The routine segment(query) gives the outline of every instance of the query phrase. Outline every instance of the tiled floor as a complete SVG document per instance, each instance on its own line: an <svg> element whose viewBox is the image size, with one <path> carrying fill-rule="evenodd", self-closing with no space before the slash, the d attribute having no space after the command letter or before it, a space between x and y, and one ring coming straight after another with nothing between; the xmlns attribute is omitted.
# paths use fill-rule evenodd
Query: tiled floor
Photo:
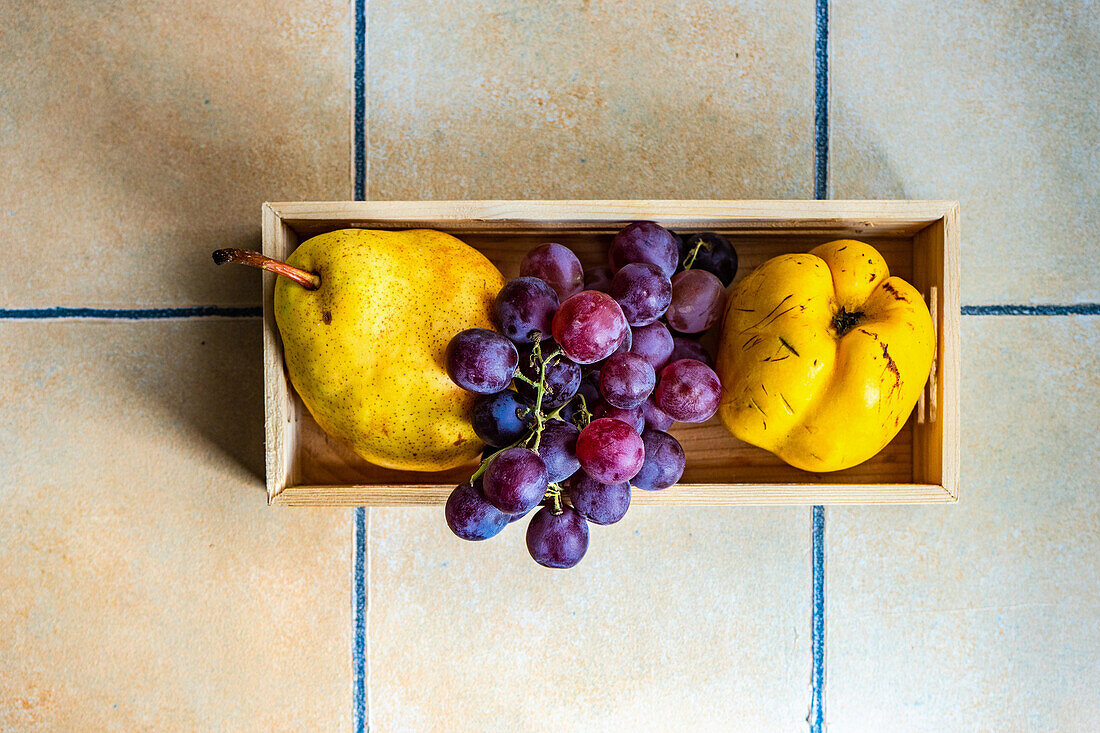
<svg viewBox="0 0 1100 733"><path fill-rule="evenodd" d="M0 187L0 242L9 275L0 289L0 491L0 730L350 730L370 724L374 730L806 730L811 697L811 519L809 509L633 510L620 526L596 529L589 559L570 574L544 572L526 559L517 527L489 547L454 540L434 510L374 510L361 537L369 554L355 558L354 512L268 509L263 502L259 325L254 318L165 318L156 308L257 306L259 285L251 273L215 271L206 258L215 246L256 244L261 200L351 198L356 151L369 198L586 197L800 198L814 195L814 5L722 2L378 3L185 3L24 3L0 7L0 157L10 164ZM1100 315L963 318L963 469L959 506L826 509L824 724L834 730L1090 730L1100 722L1100 512L1096 498ZM1098 16L1088 4L915 3L836 3L830 23L829 169L831 197L960 198L963 212L964 304L1086 304L1100 301L1092 235L1098 224ZM58 306L136 309L145 320L27 319L33 309ZM362 137L354 136L356 27L364 28ZM355 559L364 562L365 617L355 618ZM355 706L360 660L370 682L361 716ZM370 652L354 656L357 619Z"/></svg>

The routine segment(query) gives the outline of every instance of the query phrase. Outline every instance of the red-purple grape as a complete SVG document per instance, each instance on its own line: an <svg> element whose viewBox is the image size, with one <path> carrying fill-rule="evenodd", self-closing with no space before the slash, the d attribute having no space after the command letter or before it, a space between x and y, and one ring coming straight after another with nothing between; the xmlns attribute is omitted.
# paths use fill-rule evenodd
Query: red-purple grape
<svg viewBox="0 0 1100 733"><path fill-rule="evenodd" d="M483 475L483 485L485 496L493 506L508 514L520 514L528 512L544 498L548 485L548 476L545 464L536 452L520 447L513 447L502 451L493 457Z"/></svg>
<svg viewBox="0 0 1100 733"><path fill-rule="evenodd" d="M609 405L622 409L631 409L640 406L654 389L656 382L656 375L652 366L639 355L628 353L611 355L602 366L600 373L600 392Z"/></svg>
<svg viewBox="0 0 1100 733"><path fill-rule="evenodd" d="M607 294L594 291L582 291L563 302L554 315L552 326L553 336L568 357L579 364L589 364L605 359L617 350L629 333L629 327L619 305Z"/></svg>
<svg viewBox="0 0 1100 733"><path fill-rule="evenodd" d="M632 345L629 350L644 359L657 371L667 364L672 354L674 343L673 338L668 329L664 324L658 321L644 326L632 328Z"/></svg>
<svg viewBox="0 0 1100 733"><path fill-rule="evenodd" d="M526 254L520 265L520 275L539 278L550 285L557 294L559 301L563 301L572 295L584 289L584 279L581 263L573 252L563 245L556 243L547 243L535 247Z"/></svg>
<svg viewBox="0 0 1100 733"><path fill-rule="evenodd" d="M549 507L542 507L532 518L527 528L526 542L530 555L536 562L546 567L562 569L574 567L585 555L589 542L589 532L587 522L581 514L569 507L564 507L561 514L555 516Z"/></svg>
<svg viewBox="0 0 1100 733"><path fill-rule="evenodd" d="M628 425L640 435L644 428L644 416L642 406L628 409L623 409L615 407L601 401L598 406L592 413L597 418L608 418L618 420Z"/></svg>
<svg viewBox="0 0 1100 733"><path fill-rule="evenodd" d="M558 355L547 361L545 368L545 388L542 405L543 409L553 409L566 403L576 392L581 382L582 374L580 366L563 355ZM520 350L518 371L527 378L537 383L539 378L539 369L531 364L533 348L529 347ZM534 405L537 397L537 388L521 380L516 380L516 390ZM549 337L540 343L541 353L545 356L553 353L558 347Z"/></svg>
<svg viewBox="0 0 1100 733"><path fill-rule="evenodd" d="M680 245L680 267L684 269L686 258L693 250L698 249L689 269L705 270L717 276L724 286L730 285L736 274L738 267L738 256L730 241L721 235L711 232L704 232L684 236Z"/></svg>
<svg viewBox="0 0 1100 733"><path fill-rule="evenodd" d="M631 482L637 488L650 491L668 488L680 480L686 465L686 454L679 442L672 436L662 431L647 429L642 435L645 452L645 459L641 469Z"/></svg>
<svg viewBox="0 0 1100 733"><path fill-rule="evenodd" d="M581 431L577 444L577 456L582 469L595 480L601 483L619 483L630 480L636 475L644 460L644 447L640 436L633 428L622 421L610 418L601 418L593 421ZM498 456L493 462L500 460Z"/></svg>
<svg viewBox="0 0 1100 733"><path fill-rule="evenodd" d="M448 344L445 357L447 373L456 384L464 389L481 394L491 394L506 389L513 379L519 358L516 348L510 340L490 330L477 328L465 330L456 335Z"/></svg>
<svg viewBox="0 0 1100 733"><path fill-rule="evenodd" d="M619 304L630 326L642 326L655 322L668 308L672 299L672 283L659 266L648 263L633 263L624 266L614 275L608 292Z"/></svg>
<svg viewBox="0 0 1100 733"><path fill-rule="evenodd" d="M704 270L691 269L677 274L672 279L672 296L671 303L665 315L670 327L682 333L699 333L708 329L718 321L725 301L726 293L721 281L713 274Z"/></svg>
<svg viewBox="0 0 1100 733"><path fill-rule="evenodd" d="M701 362L710 367L713 367L713 361L711 357L704 347L698 342L692 339L678 336L673 336L673 349L666 364L683 359L693 359Z"/></svg>
<svg viewBox="0 0 1100 733"><path fill-rule="evenodd" d="M660 379L655 392L655 400L658 407L673 419L681 422L696 423L704 422L714 415L717 410L721 394L721 384L719 378L712 369L701 362L691 359L683 359L669 363L661 372Z"/></svg>
<svg viewBox="0 0 1100 733"><path fill-rule="evenodd" d="M676 271L679 255L677 241L668 230L653 222L643 221L630 224L617 233L609 249L609 263L614 273L628 264L645 262L657 265L670 279Z"/></svg>
<svg viewBox="0 0 1100 733"><path fill-rule="evenodd" d="M643 412L646 429L652 429L662 431L667 431L675 421L660 409L656 404L652 395L650 395L643 404L641 408Z"/></svg>
<svg viewBox="0 0 1100 733"><path fill-rule="evenodd" d="M552 288L545 282L535 277L520 277L506 283L496 297L494 307L494 312L498 328L508 338L516 344L533 343L535 334L550 335L554 315L559 305L558 297Z"/></svg>
<svg viewBox="0 0 1100 733"><path fill-rule="evenodd" d="M487 501L479 489L467 483L458 486L452 491L446 503L445 510L446 522L453 533L461 539L475 541L488 539L499 533L509 522L511 515L502 512Z"/></svg>
<svg viewBox="0 0 1100 733"><path fill-rule="evenodd" d="M576 426L561 420L553 419L546 422L541 435L537 452L544 462L550 482L556 483L562 481L576 473L580 467L576 454L576 444L580 431Z"/></svg>
<svg viewBox="0 0 1100 733"><path fill-rule="evenodd" d="M621 519L629 508L631 493L630 483L625 482L614 484L602 484L594 480L582 471L575 474L569 481L566 487L574 509L594 523L601 525L613 524Z"/></svg>
<svg viewBox="0 0 1100 733"><path fill-rule="evenodd" d="M619 347L614 351L612 355L616 354L629 352L632 346L633 336L632 329L628 328L626 332L623 340Z"/></svg>

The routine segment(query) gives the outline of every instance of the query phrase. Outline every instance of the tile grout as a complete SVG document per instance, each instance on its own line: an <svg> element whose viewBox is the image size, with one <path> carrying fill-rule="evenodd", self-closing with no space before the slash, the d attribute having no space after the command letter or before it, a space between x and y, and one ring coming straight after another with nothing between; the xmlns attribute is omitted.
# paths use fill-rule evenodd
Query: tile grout
<svg viewBox="0 0 1100 733"><path fill-rule="evenodd" d="M825 728L825 701L824 697L825 675L825 549L824 545L825 511L823 506L814 506L812 510L811 554L811 641L810 700L806 720L812 733L822 733ZM814 199L828 199L829 147L829 96L828 92L829 70L829 0L815 0L814 85Z"/></svg>
<svg viewBox="0 0 1100 733"><path fill-rule="evenodd" d="M369 580L368 536L370 515L367 508L357 507L352 510L354 532L355 566L353 601L354 646L352 655L353 675L353 709L352 726L354 733L369 732L370 696L368 633L367 629ZM365 200L367 192L368 151L365 143L366 125L366 54L367 30L366 0L355 0L354 45L354 121L353 134L354 196L357 201Z"/></svg>

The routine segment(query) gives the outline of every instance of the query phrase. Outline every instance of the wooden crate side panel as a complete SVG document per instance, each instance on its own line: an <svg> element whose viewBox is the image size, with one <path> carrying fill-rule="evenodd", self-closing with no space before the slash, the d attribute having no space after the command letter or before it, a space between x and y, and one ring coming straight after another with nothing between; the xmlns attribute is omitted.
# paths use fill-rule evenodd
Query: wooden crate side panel
<svg viewBox="0 0 1100 733"><path fill-rule="evenodd" d="M636 201L609 200L605 201L431 201L303 202L271 204L283 219L305 235L316 234L334 221L346 226L370 226L443 228L453 232L501 230L518 231L552 231L556 229L612 231L625 221L658 217L672 228L707 229L727 223L746 231L854 236L871 233L911 236L943 216L951 202L923 201L824 201L802 200L776 201L670 201L666 200Z"/></svg>
<svg viewBox="0 0 1100 733"><path fill-rule="evenodd" d="M950 503L955 499L939 485L897 484L856 485L754 484L680 484L669 489L657 492L634 491L631 504L646 506L656 505L675 506L749 506L839 504L913 504ZM288 487L274 498L273 504L289 506L372 507L441 507L453 489L453 485L350 486L304 485Z"/></svg>

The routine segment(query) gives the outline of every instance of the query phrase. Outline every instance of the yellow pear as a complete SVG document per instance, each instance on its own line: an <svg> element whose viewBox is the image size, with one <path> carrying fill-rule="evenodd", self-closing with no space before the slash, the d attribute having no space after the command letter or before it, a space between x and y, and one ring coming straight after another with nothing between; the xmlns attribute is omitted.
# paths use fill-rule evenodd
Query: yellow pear
<svg viewBox="0 0 1100 733"><path fill-rule="evenodd" d="M274 294L274 309L290 380L319 425L371 463L388 468L436 472L472 462L483 448L469 421L475 395L456 386L445 372L444 353L449 340L466 328L492 328L492 301L505 282L499 270L480 253L451 235L432 230L389 231L346 229L318 235L302 243L284 264L243 250L219 250L214 261L250 264L279 273Z"/></svg>

